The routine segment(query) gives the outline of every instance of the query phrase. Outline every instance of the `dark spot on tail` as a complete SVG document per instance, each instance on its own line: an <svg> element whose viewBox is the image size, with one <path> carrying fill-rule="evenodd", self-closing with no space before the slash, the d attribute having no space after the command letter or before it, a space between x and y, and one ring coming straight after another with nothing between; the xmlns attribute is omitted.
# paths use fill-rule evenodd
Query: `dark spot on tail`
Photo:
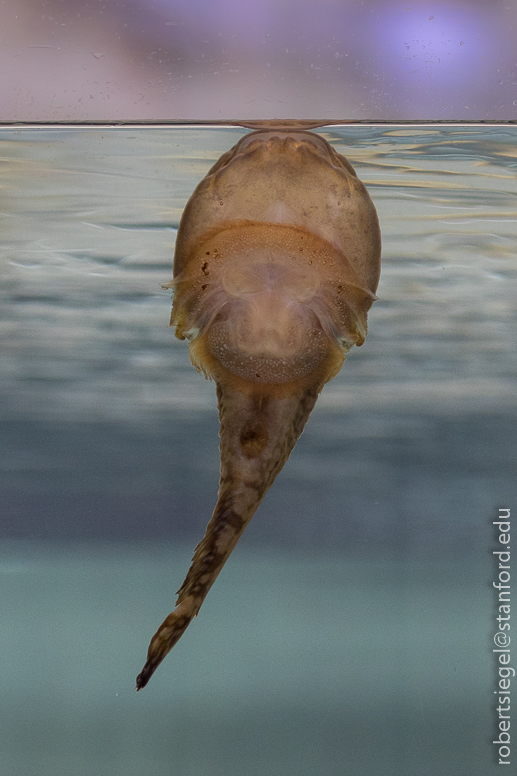
<svg viewBox="0 0 517 776"><path fill-rule="evenodd" d="M263 425L255 422L252 422L245 425L240 436L240 444L244 455L248 458L253 458L259 456L266 446L268 441L268 436L267 431Z"/></svg>

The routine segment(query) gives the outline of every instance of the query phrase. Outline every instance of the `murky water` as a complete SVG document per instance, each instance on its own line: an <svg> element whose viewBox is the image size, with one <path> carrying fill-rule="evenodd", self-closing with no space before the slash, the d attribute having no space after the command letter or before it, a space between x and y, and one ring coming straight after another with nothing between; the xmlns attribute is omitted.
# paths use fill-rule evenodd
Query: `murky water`
<svg viewBox="0 0 517 776"><path fill-rule="evenodd" d="M424 127L334 127L321 133L350 159L377 204L383 235L383 272L365 346L352 352L339 376L324 391L303 436L207 600L200 616L142 694L132 691L151 634L168 611L214 505L218 479L217 416L214 389L191 368L186 348L167 327L171 296L159 284L170 279L175 231L186 199L214 161L247 131L236 128L1 129L0 250L1 407L0 412L2 635L4 721L0 733L0 764L9 776L155 775L396 776L485 776L496 768L493 751L495 666L490 646L493 629L493 521L497 508L515 504L517 320L517 127L434 126Z"/></svg>

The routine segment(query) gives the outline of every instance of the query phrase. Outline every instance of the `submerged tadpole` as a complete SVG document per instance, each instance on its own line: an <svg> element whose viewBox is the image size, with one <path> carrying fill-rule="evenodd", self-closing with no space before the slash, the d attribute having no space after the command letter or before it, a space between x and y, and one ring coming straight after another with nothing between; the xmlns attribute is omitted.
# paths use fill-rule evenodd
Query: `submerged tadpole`
<svg viewBox="0 0 517 776"><path fill-rule="evenodd" d="M288 458L325 383L338 373L351 346L363 344L367 331L367 313L374 301L380 272L380 233L376 209L349 162L318 135L287 124L262 128L247 135L219 159L197 187L186 206L178 229L172 281L165 286L174 290L171 323L179 339L189 339L191 359L196 369L215 381L219 408L221 469L218 500L204 537L196 548L192 564L178 594L177 605L152 638L144 668L137 678L137 690L141 689L196 616L208 592L264 496Z"/></svg>

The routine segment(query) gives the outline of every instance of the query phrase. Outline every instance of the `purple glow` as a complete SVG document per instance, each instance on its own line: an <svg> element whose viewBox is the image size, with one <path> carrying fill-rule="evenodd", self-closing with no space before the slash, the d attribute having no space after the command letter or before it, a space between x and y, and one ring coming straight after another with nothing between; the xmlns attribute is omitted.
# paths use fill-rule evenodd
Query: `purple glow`
<svg viewBox="0 0 517 776"><path fill-rule="evenodd" d="M0 5L4 43L0 50L0 101L3 118L188 118L262 118L295 117L440 119L444 118L511 119L517 117L517 5L506 0L122 0L110 3L86 0L4 0Z"/></svg>
<svg viewBox="0 0 517 776"><path fill-rule="evenodd" d="M434 85L454 87L465 81L470 82L487 67L487 63L498 56L493 27L494 9L488 6L457 4L448 4L446 8L438 7L436 3L427 3L422 6L404 9L381 7L377 16L377 26L372 25L378 58L383 59L390 74L413 84L422 80L433 81Z"/></svg>

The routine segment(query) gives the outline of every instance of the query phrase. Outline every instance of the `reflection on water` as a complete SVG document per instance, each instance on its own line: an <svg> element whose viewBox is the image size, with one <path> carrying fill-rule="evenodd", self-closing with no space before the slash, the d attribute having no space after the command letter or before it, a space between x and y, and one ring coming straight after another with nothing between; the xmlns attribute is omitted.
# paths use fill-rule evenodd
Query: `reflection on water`
<svg viewBox="0 0 517 776"><path fill-rule="evenodd" d="M183 348L165 327L169 294L160 289L160 283L170 278L175 229L188 196L215 159L247 130L178 128L174 130L2 130L2 322L7 346L4 415L83 421L161 421L173 411L195 411L213 406L212 389L195 378ZM350 355L348 367L326 390L321 403L329 408L390 407L463 411L467 396L470 408L494 408L515 403L514 392L506 380L516 361L512 332L516 272L514 250L517 229L515 179L515 128L445 128L439 129L346 129L323 132L339 151L349 156L375 201L381 219L384 240L382 285L371 315L371 335L359 359ZM360 383L360 396L352 389Z"/></svg>
<svg viewBox="0 0 517 776"><path fill-rule="evenodd" d="M167 327L171 301L159 284L170 279L175 229L188 195L213 162L247 130L233 128L1 129L0 262L2 536L21 540L6 544L0 561L3 584L3 663L7 668L9 723L0 734L6 774L286 774L458 774L486 776L495 767L490 747L493 664L489 649L493 536L490 521L497 507L515 502L516 336L516 128L436 127L321 129L323 135L349 158L375 201L383 231L383 273L366 343L325 390L296 449L205 604L203 614L143 697L133 695L133 683L148 636L170 605L213 506L218 474L217 421L213 386L194 373L185 347Z"/></svg>

